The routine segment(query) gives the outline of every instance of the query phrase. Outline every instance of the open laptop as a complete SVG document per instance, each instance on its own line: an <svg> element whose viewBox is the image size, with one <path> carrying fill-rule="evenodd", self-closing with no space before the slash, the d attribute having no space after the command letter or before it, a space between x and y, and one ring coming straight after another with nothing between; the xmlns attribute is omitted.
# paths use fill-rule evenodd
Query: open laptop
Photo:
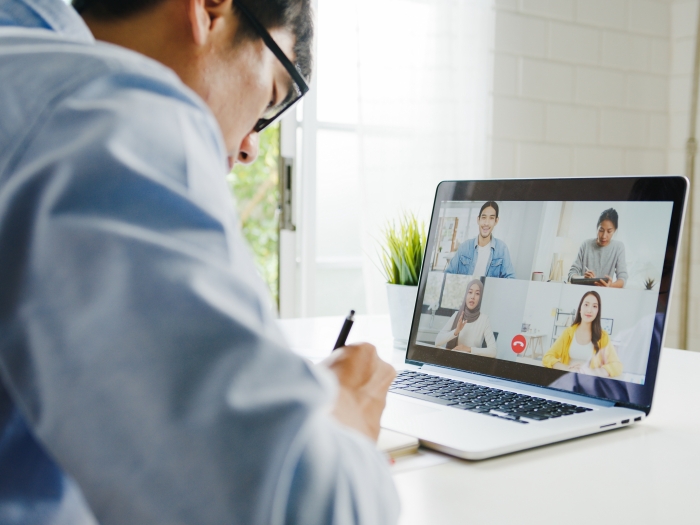
<svg viewBox="0 0 700 525"><path fill-rule="evenodd" d="M668 313L674 266L679 247L688 183L682 176L567 179L444 181L437 188L405 363L390 391L381 426L419 438L423 445L466 459L482 459L559 441L631 425L649 415ZM607 276L606 286L590 285L590 279Z"/></svg>

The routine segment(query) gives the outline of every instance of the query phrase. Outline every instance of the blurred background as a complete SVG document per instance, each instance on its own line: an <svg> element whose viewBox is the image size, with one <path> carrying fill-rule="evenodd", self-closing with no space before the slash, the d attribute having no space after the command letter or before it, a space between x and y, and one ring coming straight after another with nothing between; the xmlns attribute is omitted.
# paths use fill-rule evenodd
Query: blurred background
<svg viewBox="0 0 700 525"><path fill-rule="evenodd" d="M637 174L685 174L686 143L691 133L691 98L699 0L359 0L352 2L317 0L317 66L312 90L295 113L282 120L280 127L265 132L260 162L230 175L246 235L254 247L261 270L284 317L345 314L351 307L362 313L387 313L385 290L377 264L377 241L385 224L407 209L428 220L436 185L440 180L524 177L556 177ZM694 232L689 283L679 267L666 345L700 349L700 323L691 322L700 314L700 254ZM689 290L688 310L681 296L683 288ZM688 319L687 339L680 320ZM689 221L697 233L696 217Z"/></svg>

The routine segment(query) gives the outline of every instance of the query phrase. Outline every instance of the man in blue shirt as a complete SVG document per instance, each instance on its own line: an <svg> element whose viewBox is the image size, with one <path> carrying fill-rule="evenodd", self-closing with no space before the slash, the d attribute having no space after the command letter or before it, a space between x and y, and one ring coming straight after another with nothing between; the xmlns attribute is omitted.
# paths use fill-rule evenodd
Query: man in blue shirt
<svg viewBox="0 0 700 525"><path fill-rule="evenodd" d="M479 235L462 243L446 268L444 273L452 273L468 275L479 277L515 278L515 274L507 245L493 236L493 232L499 220L499 205L492 200L483 204L480 210L478 218Z"/></svg>
<svg viewBox="0 0 700 525"><path fill-rule="evenodd" d="M311 23L308 0L81 0L82 18L61 0L0 0L0 361L0 524L278 524L395 523L398 501L384 458L374 448L392 370L369 344L339 350L322 366L313 366L290 351L280 333L242 237L224 178L231 161L251 162L257 154L258 132L299 97L310 74Z"/></svg>

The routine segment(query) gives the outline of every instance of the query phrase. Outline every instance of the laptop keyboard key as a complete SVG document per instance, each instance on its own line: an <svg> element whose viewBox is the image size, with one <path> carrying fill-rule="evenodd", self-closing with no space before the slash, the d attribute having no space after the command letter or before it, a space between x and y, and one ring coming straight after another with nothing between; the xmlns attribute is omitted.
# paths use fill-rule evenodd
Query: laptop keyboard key
<svg viewBox="0 0 700 525"><path fill-rule="evenodd" d="M430 375L412 371L401 371L389 390L394 393L477 413L485 414L520 423L547 420L589 411L592 409L512 392Z"/></svg>
<svg viewBox="0 0 700 525"><path fill-rule="evenodd" d="M397 394L415 398L443 405L447 405L451 403L451 401L442 399L441 398L428 396L417 392L412 392L404 390L398 390L393 393Z"/></svg>

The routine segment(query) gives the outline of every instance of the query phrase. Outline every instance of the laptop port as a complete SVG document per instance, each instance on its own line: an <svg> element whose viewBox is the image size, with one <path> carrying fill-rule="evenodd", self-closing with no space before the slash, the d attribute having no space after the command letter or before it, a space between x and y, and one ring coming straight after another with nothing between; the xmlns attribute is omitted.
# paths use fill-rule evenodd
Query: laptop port
<svg viewBox="0 0 700 525"><path fill-rule="evenodd" d="M643 417L639 416L633 419L635 420L633 421L638 422L642 420L642 418Z"/></svg>
<svg viewBox="0 0 700 525"><path fill-rule="evenodd" d="M617 424L615 423L610 423L612 424L607 424L600 427L601 428L605 428L609 427L614 426Z"/></svg>
<svg viewBox="0 0 700 525"><path fill-rule="evenodd" d="M630 420L628 419L624 420L623 421L622 419L621 424L625 425L623 424L628 424Z"/></svg>

